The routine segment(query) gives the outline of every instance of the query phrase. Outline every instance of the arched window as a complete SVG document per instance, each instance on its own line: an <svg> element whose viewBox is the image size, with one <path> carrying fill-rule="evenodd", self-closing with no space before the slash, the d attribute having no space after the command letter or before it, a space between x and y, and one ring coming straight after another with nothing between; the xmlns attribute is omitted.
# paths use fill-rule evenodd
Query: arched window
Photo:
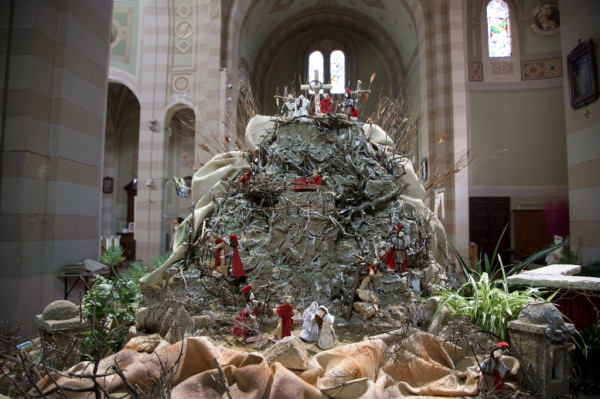
<svg viewBox="0 0 600 399"><path fill-rule="evenodd" d="M319 51L315 51L310 54L309 59L309 68L308 66L309 81L315 80L324 81L324 59L323 54ZM310 93L312 94L314 93L311 89Z"/></svg>
<svg viewBox="0 0 600 399"><path fill-rule="evenodd" d="M315 73L317 73L318 80L328 84L330 81L333 86L330 93L344 93L345 89L346 71L346 61L345 53L340 50L336 50L329 52L328 57L325 57L321 51L316 50L310 54L308 62L308 80L311 81L315 79ZM325 58L329 59L327 63L324 62Z"/></svg>
<svg viewBox="0 0 600 399"><path fill-rule="evenodd" d="M336 50L331 53L330 58L330 70L331 82L333 86L331 90L332 93L343 93L345 89L345 55L343 51L339 50Z"/></svg>
<svg viewBox="0 0 600 399"><path fill-rule="evenodd" d="M493 0L488 3L486 11L487 19L487 29L488 39L489 57L510 57L512 54L511 38L510 23L509 8L506 2L501 0Z"/></svg>

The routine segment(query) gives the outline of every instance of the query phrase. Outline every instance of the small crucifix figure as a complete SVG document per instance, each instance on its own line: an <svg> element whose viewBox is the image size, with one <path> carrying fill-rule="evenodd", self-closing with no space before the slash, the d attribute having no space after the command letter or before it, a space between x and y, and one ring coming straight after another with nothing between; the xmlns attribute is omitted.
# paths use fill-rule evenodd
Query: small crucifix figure
<svg viewBox="0 0 600 399"><path fill-rule="evenodd" d="M362 82L358 79L357 85L357 89L353 91L347 88L345 93L346 99L342 104L342 108L349 109L346 111L348 116L348 120L357 120L359 115L358 106L358 101L361 94L367 94L372 91L361 89Z"/></svg>
<svg viewBox="0 0 600 399"><path fill-rule="evenodd" d="M326 90L330 90L334 86L331 84L323 84L319 79L318 70L314 70L314 79L308 84L301 85L301 90L313 90L315 93L314 97L315 111L315 115L321 113L320 106L321 106L320 101L320 89Z"/></svg>

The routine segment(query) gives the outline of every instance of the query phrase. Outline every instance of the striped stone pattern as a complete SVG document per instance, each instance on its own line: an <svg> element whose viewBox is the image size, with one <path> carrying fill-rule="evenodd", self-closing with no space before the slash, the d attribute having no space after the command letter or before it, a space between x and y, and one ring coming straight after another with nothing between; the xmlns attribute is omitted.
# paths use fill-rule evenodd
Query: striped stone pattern
<svg viewBox="0 0 600 399"><path fill-rule="evenodd" d="M0 320L19 317L26 333L34 332L33 319L50 301L63 298L63 284L55 275L66 265L99 256L99 244L102 153L105 117L108 55L112 0L63 0L59 1L15 0L12 16L8 1L1 4L3 49L8 48L2 82L8 78L5 128L3 132L1 196L0 213L2 266L0 270L0 300L7 305L0 308Z"/></svg>
<svg viewBox="0 0 600 399"><path fill-rule="evenodd" d="M563 81L565 89L565 118L567 130L566 142L567 146L571 249L580 248L584 265L600 259L600 172L600 105L600 101L596 101L576 110L571 107L568 77L565 72ZM600 30L594 18L588 17L600 14L600 2L590 2L580 9L570 2L561 1L561 15L569 16L571 19L561 19L561 30L563 53L563 70L567 70L566 61L568 53L577 45L578 39L587 40L591 37L597 38ZM598 52L598 41L595 41L596 52Z"/></svg>
<svg viewBox="0 0 600 399"><path fill-rule="evenodd" d="M138 44L141 71L139 91L140 111L140 124L138 158L138 181L134 215L135 228L134 237L136 241L136 257L147 263L164 248L163 225L162 216L164 197L163 193L165 152L165 118L169 87L168 73L169 51L169 36L172 30L170 13L176 12L166 2L143 2L141 11L142 19L141 36L145 39ZM152 120L157 122L155 132L150 129Z"/></svg>
<svg viewBox="0 0 600 399"><path fill-rule="evenodd" d="M445 204L446 215L442 222L449 240L455 243L455 222L454 177L446 174L454 165L454 136L452 111L453 103L452 60L450 56L451 40L459 40L449 36L450 26L450 6L446 0L437 0L421 4L424 12L424 21L425 31L424 41L419 39L419 46L426 45L426 57L420 61L426 64L426 71L425 80L421 83L427 86L425 101L427 101L428 107L422 115L427 119L427 125L424 129L427 133L430 172L432 176L436 175L443 176L444 185L446 189ZM457 18L457 12L453 9L453 18Z"/></svg>
<svg viewBox="0 0 600 399"><path fill-rule="evenodd" d="M467 100L466 79L468 74L464 44L466 35L465 30L466 25L461 4L456 2L449 2L449 17L450 55L452 87L452 118L454 163L459 163L459 158L468 156L468 145ZM454 190L448 193L452 195L449 199L454 201L454 243L457 248L468 249L469 237L469 194L468 163L459 173L454 175Z"/></svg>

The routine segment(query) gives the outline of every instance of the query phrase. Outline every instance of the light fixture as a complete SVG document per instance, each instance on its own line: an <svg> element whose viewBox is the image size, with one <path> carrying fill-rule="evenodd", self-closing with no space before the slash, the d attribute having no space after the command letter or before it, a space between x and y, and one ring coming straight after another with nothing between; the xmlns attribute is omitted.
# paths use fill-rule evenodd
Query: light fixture
<svg viewBox="0 0 600 399"><path fill-rule="evenodd" d="M158 123L156 119L153 119L149 121L149 130L153 132L157 132L158 130Z"/></svg>

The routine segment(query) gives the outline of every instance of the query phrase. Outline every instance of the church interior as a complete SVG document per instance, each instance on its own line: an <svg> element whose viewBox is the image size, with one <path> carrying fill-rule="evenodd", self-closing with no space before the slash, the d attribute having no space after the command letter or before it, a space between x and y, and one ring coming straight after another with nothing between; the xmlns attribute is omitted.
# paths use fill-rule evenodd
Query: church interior
<svg viewBox="0 0 600 399"><path fill-rule="evenodd" d="M1 306L0 319L20 318L26 331L34 332L33 318L52 300L62 299L66 283L57 277L64 266L99 257L107 239L119 239L128 259L147 262L171 249L174 218L188 215L193 205L184 192L196 170L218 153L235 150L245 127L239 127L247 89L262 115L278 115L280 107L273 96L286 94L301 95L300 85L313 80L336 83L330 94L336 104L342 103L346 89L357 90L359 81L372 92L361 104L359 121L367 123L381 97L403 98L404 112L417 133L406 151L427 190L428 205L441 221L449 241L467 253L471 247L492 249L506 226L500 250L507 260L524 258L560 239L569 239L571 250L580 252L582 265L600 261L600 135L600 114L597 78L600 2L596 0L182 0L144 2L137 0L10 0L0 5L2 99L0 135ZM503 21L495 27L492 16Z"/></svg>

